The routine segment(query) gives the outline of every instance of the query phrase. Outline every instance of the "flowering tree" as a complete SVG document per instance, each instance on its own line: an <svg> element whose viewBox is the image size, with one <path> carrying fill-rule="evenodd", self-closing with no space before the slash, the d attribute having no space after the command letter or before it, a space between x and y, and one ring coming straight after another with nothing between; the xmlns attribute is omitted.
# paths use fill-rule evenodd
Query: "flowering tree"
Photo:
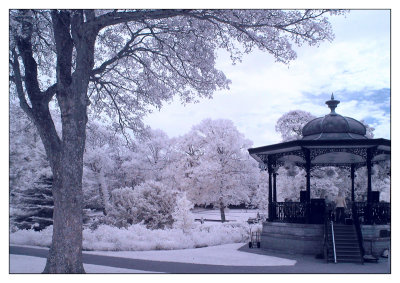
<svg viewBox="0 0 400 283"><path fill-rule="evenodd" d="M324 14L337 14L341 11L316 10L296 11L270 10L51 10L10 10L10 66L11 92L18 96L21 107L32 120L40 135L53 173L54 219L52 243L44 272L67 273L77 273L84 272L82 260L82 185L83 161L88 115L102 117L106 114L122 132L128 129L140 134L144 128L142 120L150 105L161 107L163 102L171 99L176 93L184 103L192 101L197 97L211 97L215 90L228 88L229 81L222 72L215 68L216 51L220 48L227 50L234 61L240 59L242 52L248 53L257 48L273 55L277 61L286 63L296 58L292 43L316 45L323 40L331 40L333 36L330 24ZM61 136L57 133L48 105L53 99L57 100L62 126Z"/></svg>

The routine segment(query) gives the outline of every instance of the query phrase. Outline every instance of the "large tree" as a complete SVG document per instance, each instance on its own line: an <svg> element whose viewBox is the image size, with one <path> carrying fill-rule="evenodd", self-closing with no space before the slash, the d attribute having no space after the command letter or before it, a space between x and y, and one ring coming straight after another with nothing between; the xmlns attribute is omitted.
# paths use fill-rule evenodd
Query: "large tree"
<svg viewBox="0 0 400 283"><path fill-rule="evenodd" d="M181 170L180 174L183 175L181 179L184 189L188 191L188 196L195 204L212 205L220 209L221 217L221 221L225 222L225 208L231 205L238 205L244 203L250 203L250 195L255 192L259 181L259 170L257 162L248 155L247 149L251 147L252 142L244 137L236 128L231 120L221 119L216 120L206 119L199 124L194 126L185 139L187 142L183 149L185 157L181 159L187 163L184 166L186 170Z"/></svg>
<svg viewBox="0 0 400 283"><path fill-rule="evenodd" d="M53 10L10 10L10 68L11 92L16 92L22 108L33 121L42 140L53 174L54 220L52 243L44 272L71 273L84 272L82 260L82 179L83 157L88 114L103 118L107 115L116 121L115 125L123 130L128 129L140 133L143 129L142 117L148 112L148 105L159 107L176 94L186 103L194 100L196 96L211 97L214 90L228 88L229 81L222 72L215 68L216 52L220 47L230 52L233 61L241 58L241 52L249 53L256 47L273 55L277 61L286 63L295 58L296 54L291 43L315 45L324 40L331 40L333 36L330 23L326 17L326 13L337 14L341 12L321 10L291 11L271 10ZM62 133L58 136L49 109L49 103L55 99L61 117Z"/></svg>

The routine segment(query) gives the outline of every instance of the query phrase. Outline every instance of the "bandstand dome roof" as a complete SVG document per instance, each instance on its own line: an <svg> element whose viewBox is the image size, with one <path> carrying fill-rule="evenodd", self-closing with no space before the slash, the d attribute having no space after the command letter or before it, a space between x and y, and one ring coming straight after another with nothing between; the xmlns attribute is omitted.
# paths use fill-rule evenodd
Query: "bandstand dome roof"
<svg viewBox="0 0 400 283"><path fill-rule="evenodd" d="M302 130L303 140L326 140L361 139L367 139L366 134L366 127L360 122L352 118L348 117L344 117L336 113L335 109L340 102L340 101L334 99L333 95L332 93L331 99L326 102L331 110L331 113L327 114L326 116L317 118L309 122L304 126Z"/></svg>
<svg viewBox="0 0 400 283"><path fill-rule="evenodd" d="M251 156L262 164L273 166L289 162L294 163L299 166L362 166L369 162L373 163L386 160L390 160L391 144L390 140L380 138L378 139L370 139L366 137L366 127L360 122L352 118L342 116L336 113L335 109L340 102L334 98L332 93L331 99L325 102L332 111L323 117L317 118L307 123L302 130L303 137L302 139L275 144L254 148L248 150Z"/></svg>

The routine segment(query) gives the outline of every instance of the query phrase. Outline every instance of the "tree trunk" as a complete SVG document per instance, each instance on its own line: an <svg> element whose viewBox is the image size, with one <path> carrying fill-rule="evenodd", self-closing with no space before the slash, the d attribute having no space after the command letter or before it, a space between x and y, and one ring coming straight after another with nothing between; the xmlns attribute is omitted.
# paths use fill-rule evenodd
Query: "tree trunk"
<svg viewBox="0 0 400 283"><path fill-rule="evenodd" d="M220 205L221 221L221 222L225 222L226 221L224 208L225 208L223 203L221 201Z"/></svg>
<svg viewBox="0 0 400 283"><path fill-rule="evenodd" d="M87 120L86 111L87 106L82 101L79 97L79 91L72 91L69 96L65 95L58 98L61 111L62 127L62 142L60 158L55 162L52 168L54 181L53 187L54 207L53 221L54 221L52 242L44 273L84 273L82 257L82 239L83 205L82 178L83 172L83 157L86 135L85 133Z"/></svg>
<svg viewBox="0 0 400 283"><path fill-rule="evenodd" d="M53 188L54 207L53 222L53 232L52 243L45 267L43 273L85 273L83 266L82 255L82 190L77 187L78 177L73 177L68 180L60 167L59 177ZM74 173L79 175L79 171ZM74 169L70 172L77 170Z"/></svg>
<svg viewBox="0 0 400 283"><path fill-rule="evenodd" d="M52 10L51 15L56 55L56 74L57 82L45 91L40 90L38 66L36 61L32 42L33 26L33 19L28 10L21 10L21 34L15 34L15 40L19 53L13 48L12 53L13 60L12 64L16 87L21 107L34 122L38 130L49 160L53 175L54 221L52 242L45 268L44 273L83 273L82 250L82 218L83 195L82 191L83 157L86 136L87 110L89 103L87 93L90 75L94 64L94 47L97 34L100 29L98 25L85 24L84 10ZM62 138L58 137L49 109L49 103L52 99L56 95L61 114L62 128ZM19 64L21 59L24 66L24 75L22 75ZM87 11L87 16L93 15L92 11ZM27 104L26 95L28 96L31 105ZM75 49L76 57L72 56Z"/></svg>
<svg viewBox="0 0 400 283"><path fill-rule="evenodd" d="M108 214L110 207L109 201L110 197L107 184L105 178L103 168L100 168L100 171L98 172L99 188L100 196L102 200L103 206L104 206L103 213L106 216Z"/></svg>
<svg viewBox="0 0 400 283"><path fill-rule="evenodd" d="M82 168L83 150L78 150L82 145L82 134L77 134L67 142L63 142L62 156L59 164L52 169L54 181L53 186L54 209L53 220L53 233L52 242L44 273L84 273L82 257L82 240L83 206L82 178L83 166Z"/></svg>

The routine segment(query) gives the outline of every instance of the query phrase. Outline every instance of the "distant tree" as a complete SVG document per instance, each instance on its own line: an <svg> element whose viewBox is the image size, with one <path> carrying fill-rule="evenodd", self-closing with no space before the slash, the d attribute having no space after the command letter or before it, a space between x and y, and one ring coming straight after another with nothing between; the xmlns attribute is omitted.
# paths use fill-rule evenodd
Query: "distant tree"
<svg viewBox="0 0 400 283"><path fill-rule="evenodd" d="M269 175L268 177L267 171L264 170L259 172L258 184L256 186L255 190L250 196L250 201L251 205L258 208L258 209L267 210L268 206L268 181Z"/></svg>
<svg viewBox="0 0 400 283"><path fill-rule="evenodd" d="M166 133L161 130L157 130L149 129L145 137L140 138L136 141L135 146L127 155L122 165L122 170L125 172L128 179L133 179L132 182L135 186L147 180L162 181L163 177L162 176L163 172L170 162L173 154L171 141Z"/></svg>
<svg viewBox="0 0 400 283"><path fill-rule="evenodd" d="M120 136L115 133L112 129L101 123L92 121L88 123L87 138L84 155L83 186L83 193L85 197L85 207L90 208L101 208L105 216L109 210L110 190L121 185L116 178L118 176L117 172L120 168L119 155L120 148L123 148L123 142Z"/></svg>
<svg viewBox="0 0 400 283"><path fill-rule="evenodd" d="M12 212L10 215L14 226L20 229L34 229L35 231L39 231L53 224L53 218L52 220L54 205L52 191L52 179L44 176L41 176L32 186L23 190L17 190L13 191L13 200L14 204L12 208Z"/></svg>
<svg viewBox="0 0 400 283"><path fill-rule="evenodd" d="M276 132L281 133L282 141L285 142L293 140L297 140L302 138L302 130L305 124L307 124L310 120L317 118L308 112L300 110L293 110L286 113L279 118L276 124L275 128Z"/></svg>
<svg viewBox="0 0 400 283"><path fill-rule="evenodd" d="M31 124L33 123L20 108L16 104L12 99L10 102L10 147L9 164L10 180L9 184L10 202L10 224L11 230L15 227L19 229L27 229L34 228L39 231L52 223L53 200L51 192L52 180L52 176L49 164L42 143L36 130Z"/></svg>
<svg viewBox="0 0 400 283"><path fill-rule="evenodd" d="M372 168L372 191L380 191L380 200L390 202L391 183L390 168L390 161L385 161L374 165ZM355 177L355 193L356 201L367 201L367 171L366 167L362 167L356 170Z"/></svg>
<svg viewBox="0 0 400 283"><path fill-rule="evenodd" d="M50 176L51 172L44 148L38 133L34 127L32 127L32 122L20 108L16 105L15 101L10 101L10 146L9 150L10 156L9 160L10 164L10 193L16 189L21 190L32 187L35 181L36 181L42 176Z"/></svg>
<svg viewBox="0 0 400 283"><path fill-rule="evenodd" d="M10 90L19 97L21 107L32 120L42 140L53 173L54 219L52 243L44 273L84 273L82 258L82 215L83 199L82 186L83 162L88 114L99 117L109 116L121 130L130 129L136 133L142 132L144 127L142 119L152 105L160 108L163 102L171 99L177 94L184 103L194 101L196 97L211 97L215 90L228 88L229 81L222 72L215 68L217 50L221 48L227 50L234 61L240 60L242 52L249 53L256 47L273 55L277 61L288 63L296 57L291 43L316 45L322 41L333 39L331 26L325 15L343 13L336 10L179 10L10 10ZM62 125L62 135L57 133L48 105L55 97L57 101Z"/></svg>
<svg viewBox="0 0 400 283"><path fill-rule="evenodd" d="M259 172L258 163L248 156L247 149L253 144L248 140L237 130L232 121L221 119L217 120L205 119L199 124L193 127L191 131L187 134L186 140L191 142L184 148L189 149L189 153L187 157L189 162L186 167L182 182L191 187L186 188L189 198L196 204L212 205L219 208L221 213L221 220L225 222L225 216L224 209L229 205L237 205L243 203L249 203L251 193L255 191L258 183Z"/></svg>
<svg viewBox="0 0 400 283"><path fill-rule="evenodd" d="M372 139L374 138L374 133L373 133L375 129L376 128L374 128L368 124L365 120L360 120L360 121L366 128L366 137Z"/></svg>
<svg viewBox="0 0 400 283"><path fill-rule="evenodd" d="M283 167L279 168L277 178L277 195L278 201L283 201L287 200L294 201L299 201L300 194L300 190L305 189L306 183L304 176L304 171L297 167L292 165L293 164L288 164Z"/></svg>

